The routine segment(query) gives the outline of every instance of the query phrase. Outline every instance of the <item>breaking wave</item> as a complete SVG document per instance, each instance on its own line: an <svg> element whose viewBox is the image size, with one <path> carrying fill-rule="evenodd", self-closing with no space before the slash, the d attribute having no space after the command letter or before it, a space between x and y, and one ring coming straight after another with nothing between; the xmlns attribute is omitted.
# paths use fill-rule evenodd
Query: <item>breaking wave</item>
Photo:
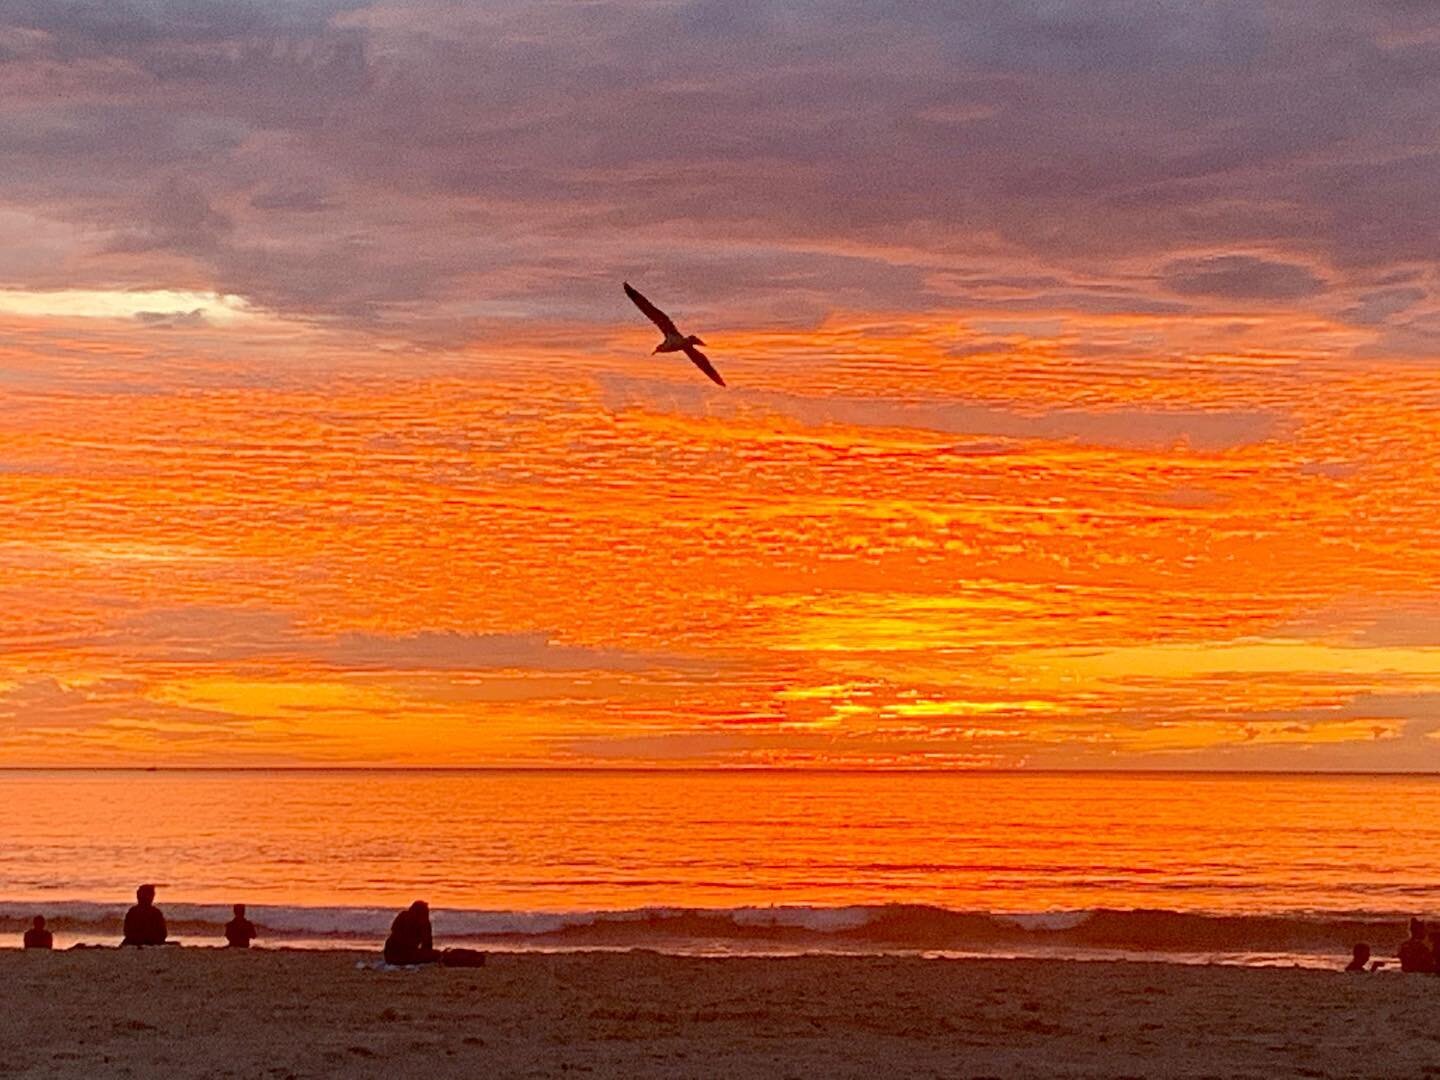
<svg viewBox="0 0 1440 1080"><path fill-rule="evenodd" d="M710 909L667 907L563 913L437 909L431 911L437 939L498 948L527 949L648 948L662 951L717 954L837 951L973 955L1132 956L1185 961L1280 962L1340 956L1356 941L1369 941L1380 954L1405 936L1404 916L1392 913L1235 915L1155 910L1081 910L1026 914L961 911L925 905L868 905L836 907L787 906ZM265 942L340 948L370 946L384 938L394 909L250 905L248 914ZM125 906L73 901L60 903L0 902L0 934L19 934L35 912L44 912L57 936L72 941L118 941ZM219 905L164 904L172 935L194 945L220 938L230 908Z"/></svg>

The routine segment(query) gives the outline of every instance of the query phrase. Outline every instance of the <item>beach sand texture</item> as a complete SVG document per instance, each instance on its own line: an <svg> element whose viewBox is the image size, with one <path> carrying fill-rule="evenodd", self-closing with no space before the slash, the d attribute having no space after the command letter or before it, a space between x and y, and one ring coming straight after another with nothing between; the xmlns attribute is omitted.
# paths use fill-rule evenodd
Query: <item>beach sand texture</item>
<svg viewBox="0 0 1440 1080"><path fill-rule="evenodd" d="M474 1076L725 1077L1324 1077L1440 1075L1440 980L1426 977L1148 964L828 957L695 959L646 953L500 954L481 970L361 971L356 953L195 949L0 954L0 1075L36 1077L470 1077Z"/></svg>

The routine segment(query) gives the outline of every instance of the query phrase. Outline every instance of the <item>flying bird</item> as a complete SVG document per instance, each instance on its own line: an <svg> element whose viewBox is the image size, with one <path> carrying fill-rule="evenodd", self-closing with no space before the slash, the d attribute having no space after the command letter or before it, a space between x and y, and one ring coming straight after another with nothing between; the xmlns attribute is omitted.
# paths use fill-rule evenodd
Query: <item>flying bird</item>
<svg viewBox="0 0 1440 1080"><path fill-rule="evenodd" d="M672 352L681 351L707 376L718 385L724 387L725 382L706 357L696 346L706 344L698 336L683 336L672 320L626 281L623 290L635 304L663 333L664 340L652 353Z"/></svg>

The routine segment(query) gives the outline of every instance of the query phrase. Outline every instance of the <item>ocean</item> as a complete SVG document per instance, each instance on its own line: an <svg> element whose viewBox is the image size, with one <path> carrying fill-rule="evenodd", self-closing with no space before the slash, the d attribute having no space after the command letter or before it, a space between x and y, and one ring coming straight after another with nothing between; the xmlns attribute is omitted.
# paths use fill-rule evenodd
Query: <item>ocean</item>
<svg viewBox="0 0 1440 1080"><path fill-rule="evenodd" d="M137 883L155 882L173 934L187 944L216 944L231 903L246 902L266 944L373 947L397 909L420 897L429 900L438 939L503 949L646 948L698 953L874 952L1154 959L1181 962L1336 964L1358 939L1392 955L1408 914L1440 911L1440 778L1417 776L1126 773L565 771L561 770L279 770L39 771L0 771L0 935L17 937L34 912L48 915L60 944L113 942Z"/></svg>

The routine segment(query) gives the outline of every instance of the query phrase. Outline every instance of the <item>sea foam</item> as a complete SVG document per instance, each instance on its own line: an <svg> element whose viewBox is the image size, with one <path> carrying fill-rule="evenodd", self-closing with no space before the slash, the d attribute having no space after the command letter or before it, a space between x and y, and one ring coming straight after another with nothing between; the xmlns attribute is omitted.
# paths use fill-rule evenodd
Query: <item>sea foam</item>
<svg viewBox="0 0 1440 1080"><path fill-rule="evenodd" d="M1160 959L1325 957L1343 955L1355 941L1369 941L1380 956L1404 936L1404 916L1394 912L1237 915L1155 910L1077 910L1026 913L953 910L937 906L896 904L825 907L797 905L726 908L651 907L620 910L541 912L438 908L431 912L437 938L452 942L517 949L647 948L690 953L856 952L976 955L1136 955ZM395 912L375 907L310 907L251 904L248 913L266 943L369 947L383 939ZM0 902L0 933L19 934L36 912L46 914L52 928L66 941L118 941L125 906L81 901L51 902ZM220 940L229 906L165 903L172 936L194 944Z"/></svg>

